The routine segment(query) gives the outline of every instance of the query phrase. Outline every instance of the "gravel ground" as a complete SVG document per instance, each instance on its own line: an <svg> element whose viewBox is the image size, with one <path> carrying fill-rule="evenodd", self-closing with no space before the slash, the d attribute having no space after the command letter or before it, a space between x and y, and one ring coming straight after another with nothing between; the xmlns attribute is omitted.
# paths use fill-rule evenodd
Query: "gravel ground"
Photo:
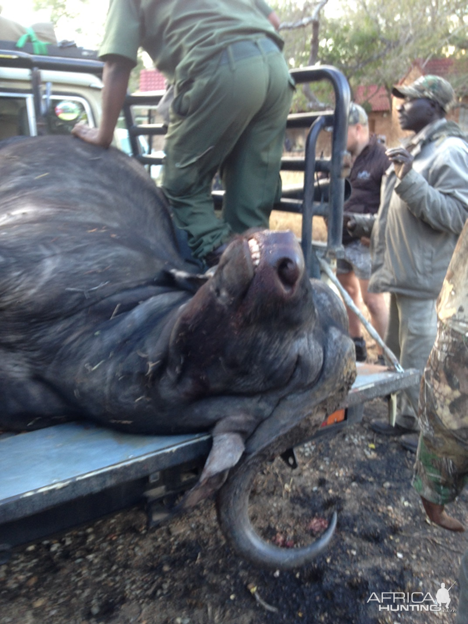
<svg viewBox="0 0 468 624"><path fill-rule="evenodd" d="M260 530L276 544L293 547L323 531L333 510L339 511L337 533L329 549L312 564L294 572L261 571L233 554L218 528L213 502L207 502L167 525L148 531L144 511L136 507L70 532L18 549L9 563L0 567L0 624L203 624L214 623L231 624L322 623L333 624L453 623L458 599L457 577L460 560L467 545L465 535L452 534L428 523L417 496L410 486L413 456L402 449L396 440L385 440L375 435L368 426L369 420L386 412L383 400L374 400L367 405L363 422L335 436L302 446L299 451L300 467L294 471L278 460L266 467L258 479L251 510ZM423 592L434 597L442 582L450 589L449 612L379 611L380 592ZM450 509L452 514L467 525L466 494Z"/></svg>

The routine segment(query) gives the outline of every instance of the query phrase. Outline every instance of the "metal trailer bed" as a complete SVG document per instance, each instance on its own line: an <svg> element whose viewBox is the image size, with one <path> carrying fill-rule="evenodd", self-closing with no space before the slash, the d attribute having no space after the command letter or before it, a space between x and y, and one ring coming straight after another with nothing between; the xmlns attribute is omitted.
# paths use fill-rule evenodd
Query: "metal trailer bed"
<svg viewBox="0 0 468 624"><path fill-rule="evenodd" d="M195 483L211 447L210 435L157 436L129 435L82 422L65 424L17 435L0 434L0 559L7 559L13 547L59 532L135 504L147 503L149 523L154 524L166 516L164 504ZM333 86L336 108L327 112L289 115L287 127L309 128L304 158L283 158L283 170L305 171L304 189L284 195L276 209L302 214L302 246L309 273L312 277L320 277L323 258L333 261L341 252L342 213L345 182L341 176L343 154L345 150L349 88L344 76L332 67L296 69L292 72L297 84L326 80ZM338 418L333 414L313 437L332 434L361 419L364 402L380 396L387 396L418 382L420 372L396 370L382 366L358 364L358 375ZM66 59L43 57L0 49L0 65L30 68L36 102L36 113L40 121L41 105L40 70L50 68L101 74L103 65L94 59ZM151 137L165 132L163 125L150 123L138 126L133 122L132 107L144 104L154 106L162 96L128 96L124 111L134 156L145 165L162 164L156 156L140 154L139 135ZM328 216L328 245L315 245L312 241L312 219L314 215ZM330 127L332 131L332 159L315 159L318 133ZM316 172L328 173L330 181L326 189L313 184ZM283 457L292 468L296 465L292 451Z"/></svg>
<svg viewBox="0 0 468 624"><path fill-rule="evenodd" d="M146 501L150 525L165 516L164 504L196 481L211 447L210 434L167 436L130 435L84 423L68 423L18 435L3 435L0 439L0 546L5 552L13 546L32 541L92 520L117 510ZM360 421L364 402L371 399L393 393L418 381L420 374L416 371L400 373L376 365L358 364L358 376L344 404L346 419L336 423L324 424L313 437L333 434L345 427Z"/></svg>

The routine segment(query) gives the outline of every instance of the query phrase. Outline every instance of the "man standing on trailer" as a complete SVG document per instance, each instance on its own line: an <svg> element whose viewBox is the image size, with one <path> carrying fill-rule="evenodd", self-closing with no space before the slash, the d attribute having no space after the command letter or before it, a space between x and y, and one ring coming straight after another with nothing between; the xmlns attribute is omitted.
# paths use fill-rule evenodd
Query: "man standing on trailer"
<svg viewBox="0 0 468 624"><path fill-rule="evenodd" d="M102 121L98 129L80 125L75 127L74 134L87 142L106 147L110 145L127 90L130 72L136 64L138 48L143 47L152 58L156 66L174 86L175 97L171 107L170 122L166 139L163 190L171 205L175 224L186 232L193 255L208 265L216 264L226 244L234 233L240 233L252 227L267 228L272 207L281 194L279 173L285 129L294 87L281 51L284 43L275 30L279 24L277 16L263 0L115 0L111 0L103 44L100 49L100 58L105 60ZM226 191L221 219L216 217L211 197L211 181L219 168Z"/></svg>

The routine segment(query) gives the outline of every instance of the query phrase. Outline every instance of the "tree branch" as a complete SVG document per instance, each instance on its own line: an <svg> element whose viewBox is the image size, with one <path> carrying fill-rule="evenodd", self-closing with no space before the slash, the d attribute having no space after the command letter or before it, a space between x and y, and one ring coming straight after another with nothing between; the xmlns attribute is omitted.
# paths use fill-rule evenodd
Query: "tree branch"
<svg viewBox="0 0 468 624"><path fill-rule="evenodd" d="M301 20L294 22L285 22L280 24L279 30L290 30L305 27L314 22L317 22L319 19L319 14L322 8L327 4L328 0L321 0L315 7L311 16L303 18Z"/></svg>

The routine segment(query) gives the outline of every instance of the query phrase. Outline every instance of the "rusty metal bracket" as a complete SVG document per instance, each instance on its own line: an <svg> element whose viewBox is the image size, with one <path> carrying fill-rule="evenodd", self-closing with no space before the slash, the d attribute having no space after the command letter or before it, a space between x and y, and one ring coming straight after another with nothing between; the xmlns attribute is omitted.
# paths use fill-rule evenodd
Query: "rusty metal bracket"
<svg viewBox="0 0 468 624"><path fill-rule="evenodd" d="M147 513L148 527L152 528L159 525L172 515L171 513L179 498L183 493L195 485L200 476L202 465L198 460L175 466L167 470L163 470L158 473L151 475L151 489L146 490L143 494L146 500L146 509Z"/></svg>

